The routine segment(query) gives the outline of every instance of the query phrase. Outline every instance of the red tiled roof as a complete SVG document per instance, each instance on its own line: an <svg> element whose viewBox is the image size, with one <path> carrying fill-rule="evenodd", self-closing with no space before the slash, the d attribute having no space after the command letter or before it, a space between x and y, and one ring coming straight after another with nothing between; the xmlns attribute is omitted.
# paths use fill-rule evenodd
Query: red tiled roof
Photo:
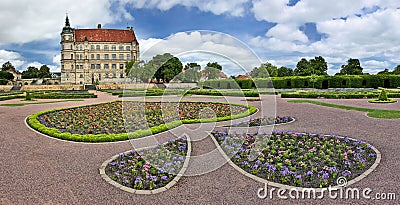
<svg viewBox="0 0 400 205"><path fill-rule="evenodd" d="M86 37L89 42L118 42L129 43L133 41L136 41L136 37L133 30L128 30L106 29L75 29L75 41L78 42L84 42Z"/></svg>

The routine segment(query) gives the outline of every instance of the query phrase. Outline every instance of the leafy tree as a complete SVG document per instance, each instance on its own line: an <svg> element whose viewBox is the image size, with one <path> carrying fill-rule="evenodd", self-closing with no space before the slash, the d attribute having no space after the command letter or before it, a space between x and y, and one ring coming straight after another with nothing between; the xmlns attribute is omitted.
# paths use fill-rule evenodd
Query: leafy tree
<svg viewBox="0 0 400 205"><path fill-rule="evenodd" d="M208 64L207 62L207 67L212 67L221 71L222 71L222 66L216 62L209 62Z"/></svg>
<svg viewBox="0 0 400 205"><path fill-rule="evenodd" d="M50 69L47 65L42 65L39 70L38 73L38 78L51 78L51 74Z"/></svg>
<svg viewBox="0 0 400 205"><path fill-rule="evenodd" d="M132 61L127 61L125 64L125 68L126 66L125 72L126 76L130 77L131 79L135 79L135 80L137 83L139 78L140 79L142 77L143 69L141 66L143 63L143 61L139 61L131 60Z"/></svg>
<svg viewBox="0 0 400 205"><path fill-rule="evenodd" d="M308 75L310 75L314 74L319 76L320 75L327 75L327 69L328 71L327 63L323 57L322 56L318 56L309 61L309 68L307 71Z"/></svg>
<svg viewBox="0 0 400 205"><path fill-rule="evenodd" d="M327 75L327 71L328 69L327 64L325 60L322 56L318 56L313 59L310 59L309 61L304 58L303 58L298 62L294 71L294 74L298 76L309 76L314 74L317 75Z"/></svg>
<svg viewBox="0 0 400 205"><path fill-rule="evenodd" d="M384 70L377 73L377 75L385 75L390 74L392 73L388 70L390 69L385 68L387 69L384 69Z"/></svg>
<svg viewBox="0 0 400 205"><path fill-rule="evenodd" d="M209 80L212 79L218 79L220 76L220 72L221 72L220 70L213 67L206 66L204 70L201 72L207 77L205 78Z"/></svg>
<svg viewBox="0 0 400 205"><path fill-rule="evenodd" d="M161 72L163 81L168 83L182 72L183 66L181 62L177 57L173 57L163 64L162 65L159 69Z"/></svg>
<svg viewBox="0 0 400 205"><path fill-rule="evenodd" d="M278 77L291 76L293 75L293 69L282 66L283 67L278 68L277 73L277 75Z"/></svg>
<svg viewBox="0 0 400 205"><path fill-rule="evenodd" d="M304 58L302 58L297 64L295 69L294 70L294 75L299 76L307 75L306 72L307 68L308 70L309 61Z"/></svg>
<svg viewBox="0 0 400 205"><path fill-rule="evenodd" d="M348 58L347 64L341 66L340 74L345 75L360 75L364 74L362 72L363 68L361 67L359 59L354 59L350 58L349 60Z"/></svg>
<svg viewBox="0 0 400 205"><path fill-rule="evenodd" d="M15 71L15 67L9 62L11 61L9 61L5 62L2 66L2 69L0 70L4 71L8 71L6 70L11 69Z"/></svg>
<svg viewBox="0 0 400 205"><path fill-rule="evenodd" d="M272 64L267 62L268 63L261 64L261 66L260 67L256 67L251 71L250 76L254 78L261 78L276 77L278 74L278 68Z"/></svg>
<svg viewBox="0 0 400 205"><path fill-rule="evenodd" d="M14 79L14 75L11 73L4 71L0 71L0 79L12 80Z"/></svg>
<svg viewBox="0 0 400 205"><path fill-rule="evenodd" d="M31 66L30 66L26 69L28 70L23 71L22 74L22 78L25 79L38 78L39 69L35 67Z"/></svg>
<svg viewBox="0 0 400 205"><path fill-rule="evenodd" d="M185 72L184 73L184 82L198 82L200 80L201 76L201 66L199 64L195 63L187 63L184 68Z"/></svg>
<svg viewBox="0 0 400 205"><path fill-rule="evenodd" d="M400 73L400 65L397 65L394 69L392 73L393 74L399 75Z"/></svg>

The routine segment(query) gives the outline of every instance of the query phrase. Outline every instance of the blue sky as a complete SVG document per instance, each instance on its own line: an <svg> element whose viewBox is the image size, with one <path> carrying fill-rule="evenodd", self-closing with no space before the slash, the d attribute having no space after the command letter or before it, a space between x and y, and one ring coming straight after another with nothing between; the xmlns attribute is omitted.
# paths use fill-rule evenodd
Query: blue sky
<svg viewBox="0 0 400 205"><path fill-rule="evenodd" d="M229 75L236 75L251 70L253 66L263 62L269 62L278 66L286 66L294 68L297 62L302 58L310 59L321 55L328 63L328 74L335 74L349 58L359 58L365 72L375 73L386 68L391 70L400 63L400 11L398 2L381 0L356 1L340 0L331 1L311 0L220 0L200 1L178 0L106 0L102 1L92 0L81 0L79 4L71 4L69 0L52 1L48 0L1 0L0 7L0 64L10 60L19 70L24 70L29 66L49 65L53 71L59 71L60 32L64 24L66 10L68 12L72 26L76 28L95 28L99 22L106 28L123 28L133 26L141 47L141 51L145 60L158 52L170 52L181 57L184 62L195 61L203 65L208 61L221 61L223 71ZM254 52L259 59L256 62ZM234 67L239 64L242 68ZM194 52L199 49L203 52Z"/></svg>

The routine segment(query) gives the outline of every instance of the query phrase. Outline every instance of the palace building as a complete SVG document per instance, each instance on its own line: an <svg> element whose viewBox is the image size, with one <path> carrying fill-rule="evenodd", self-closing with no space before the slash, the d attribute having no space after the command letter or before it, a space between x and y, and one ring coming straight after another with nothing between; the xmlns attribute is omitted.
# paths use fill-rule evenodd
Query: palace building
<svg viewBox="0 0 400 205"><path fill-rule="evenodd" d="M120 84L124 83L125 73L125 62L133 60L138 60L139 56L139 43L131 26L126 29L102 29L100 23L96 29L75 29L71 27L68 16L66 16L65 26L63 27L61 35L61 84Z"/></svg>

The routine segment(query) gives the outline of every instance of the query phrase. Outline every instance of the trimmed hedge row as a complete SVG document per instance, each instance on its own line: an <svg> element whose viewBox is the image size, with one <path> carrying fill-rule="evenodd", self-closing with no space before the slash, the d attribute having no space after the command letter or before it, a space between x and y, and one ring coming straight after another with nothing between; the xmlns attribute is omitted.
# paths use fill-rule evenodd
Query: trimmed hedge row
<svg viewBox="0 0 400 205"><path fill-rule="evenodd" d="M253 114L258 110L253 106L249 105L229 104L231 105L236 105L246 107L248 108L248 111L236 115L232 115L223 117L219 117L215 119L211 118L206 119L180 120L165 124L157 126L144 130L138 130L134 132L127 133L111 134L83 134L85 135L77 134L73 134L66 132L61 132L57 129L53 128L49 128L39 122L38 117L44 114L74 108L90 106L99 105L100 104L92 104L90 105L79 106L73 107L65 108L49 110L36 113L30 116L26 120L28 125L34 129L42 133L59 139L71 141L82 142L106 142L121 141L130 139L134 139L147 136L154 134L160 133L179 126L179 125L184 124L204 122L216 122L229 120L241 118ZM229 103L219 103L220 104L227 104ZM104 104L106 103L99 103Z"/></svg>
<svg viewBox="0 0 400 205"><path fill-rule="evenodd" d="M284 98L318 98L337 99L351 99L372 98L376 98L379 96L379 92L283 92L285 93L281 93L281 97ZM400 93L388 93L387 96L391 98L400 98Z"/></svg>
<svg viewBox="0 0 400 205"><path fill-rule="evenodd" d="M202 86L217 89L236 89L240 87L241 89L262 88L290 89L293 88L315 88L319 89L334 88L376 88L380 87L391 88L395 88L400 87L400 75L338 75L334 76L299 76L277 77L272 77L269 79L262 79L256 78L252 79L218 80L209 80L204 82Z"/></svg>
<svg viewBox="0 0 400 205"><path fill-rule="evenodd" d="M42 99L69 99L86 98L97 98L97 95L91 93L79 94L70 94L52 93L45 94L39 93L31 93L31 98Z"/></svg>
<svg viewBox="0 0 400 205"><path fill-rule="evenodd" d="M232 90L212 90L200 89L198 90L190 90L185 94L203 95L222 96L234 96L255 97L259 97L259 93L254 91L250 91Z"/></svg>

